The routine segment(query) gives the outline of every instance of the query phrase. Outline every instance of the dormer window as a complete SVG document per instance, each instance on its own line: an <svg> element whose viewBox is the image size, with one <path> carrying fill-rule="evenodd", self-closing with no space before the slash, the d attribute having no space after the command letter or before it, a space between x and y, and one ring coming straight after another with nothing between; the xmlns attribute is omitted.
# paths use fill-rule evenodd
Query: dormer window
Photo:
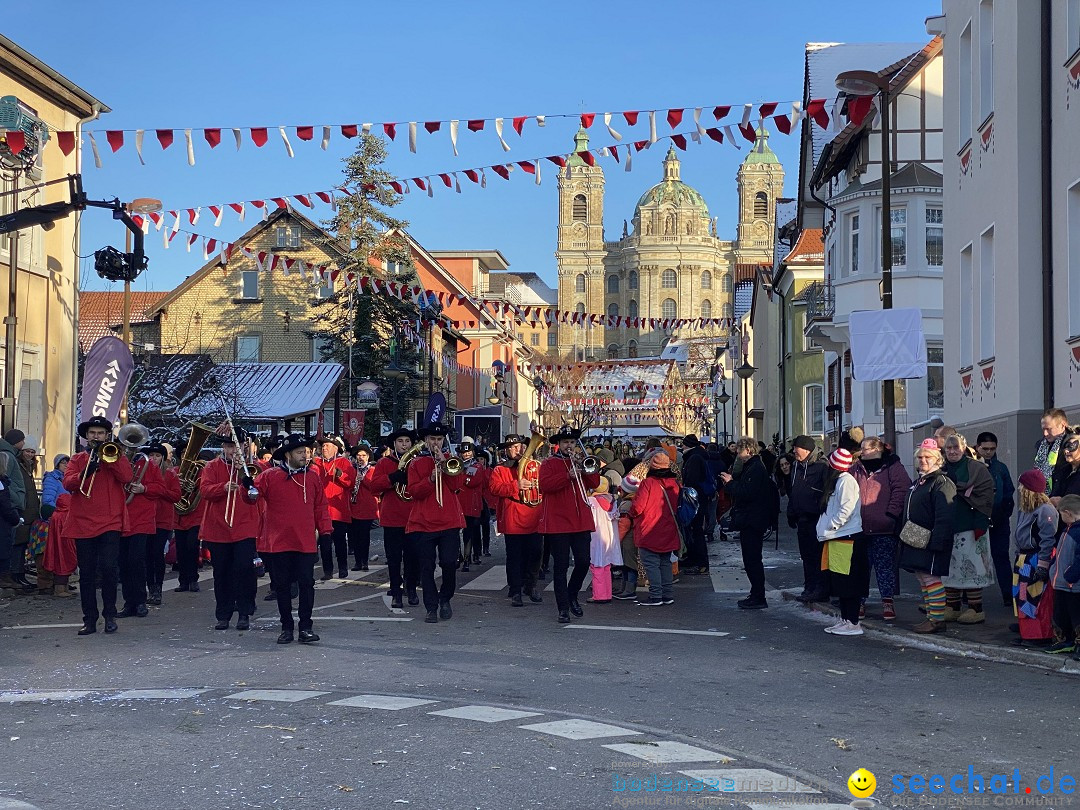
<svg viewBox="0 0 1080 810"><path fill-rule="evenodd" d="M297 225L288 225L276 227L276 248L299 248L300 244L301 228Z"/></svg>

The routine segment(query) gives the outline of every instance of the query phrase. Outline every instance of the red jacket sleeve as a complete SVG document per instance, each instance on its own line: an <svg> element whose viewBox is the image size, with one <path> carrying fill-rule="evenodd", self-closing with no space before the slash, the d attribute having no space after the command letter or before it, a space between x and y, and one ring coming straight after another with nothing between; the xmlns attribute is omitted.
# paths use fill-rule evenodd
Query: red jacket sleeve
<svg viewBox="0 0 1080 810"><path fill-rule="evenodd" d="M121 455L114 463L103 463L100 468L106 470L111 474L122 484L126 484L131 482L133 478L133 471L130 461L126 455Z"/></svg>
<svg viewBox="0 0 1080 810"><path fill-rule="evenodd" d="M315 493L314 502L314 514L318 533L321 535L331 534L333 531L333 525L329 513L328 504L323 487L317 486L313 488Z"/></svg>
<svg viewBox="0 0 1080 810"><path fill-rule="evenodd" d="M143 477L142 483L145 488L145 496L156 499L163 497L166 493L166 484L160 469L148 460L143 463L149 465L146 470Z"/></svg>
<svg viewBox="0 0 1080 810"><path fill-rule="evenodd" d="M541 491L546 493L561 491L571 486L570 474L563 461L558 459L550 459L541 464L538 479Z"/></svg>
<svg viewBox="0 0 1080 810"><path fill-rule="evenodd" d="M389 480L388 475L397 470L397 462L390 459L380 459L376 464L374 468L370 487L373 492L378 495L382 495L392 490L395 485Z"/></svg>
<svg viewBox="0 0 1080 810"><path fill-rule="evenodd" d="M488 491L493 495L499 497L513 498L517 496L519 492L518 483L514 471L508 467L500 465L491 471L488 484Z"/></svg>
<svg viewBox="0 0 1080 810"><path fill-rule="evenodd" d="M335 465L334 472L335 479L340 486L347 490L351 490L356 480L357 471L355 466L346 459L342 459L345 463L339 463Z"/></svg>
<svg viewBox="0 0 1080 810"><path fill-rule="evenodd" d="M182 491L178 475L176 474L175 470L169 470L163 475L164 483L164 487L162 495L160 497L170 503L176 504L182 497Z"/></svg>
<svg viewBox="0 0 1080 810"><path fill-rule="evenodd" d="M83 472L87 467L89 456L85 453L78 453L70 458L70 460L63 478L63 485L65 490L72 493L79 491Z"/></svg>
<svg viewBox="0 0 1080 810"><path fill-rule="evenodd" d="M407 488L409 495L415 499L425 498L433 492L435 487L430 475L434 469L434 459L429 456L422 456L411 461L407 468L408 474L408 483Z"/></svg>
<svg viewBox="0 0 1080 810"><path fill-rule="evenodd" d="M224 466L216 461L206 464L200 474L200 491L204 500L214 502L225 499L227 493L225 487L229 479L228 475L221 475L225 470Z"/></svg>

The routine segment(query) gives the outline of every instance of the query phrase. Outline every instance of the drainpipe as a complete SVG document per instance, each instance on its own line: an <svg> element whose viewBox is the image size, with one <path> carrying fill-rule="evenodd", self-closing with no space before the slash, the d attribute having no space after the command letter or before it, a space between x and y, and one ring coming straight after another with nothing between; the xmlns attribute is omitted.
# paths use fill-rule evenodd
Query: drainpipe
<svg viewBox="0 0 1080 810"><path fill-rule="evenodd" d="M1044 365L1043 384L1043 409L1054 408L1055 377L1054 360L1054 300L1053 233L1052 156L1051 87L1052 70L1051 35L1052 20L1051 0L1042 0L1040 7L1041 67L1040 86L1041 125L1040 140L1042 152L1041 171L1042 298L1042 334Z"/></svg>

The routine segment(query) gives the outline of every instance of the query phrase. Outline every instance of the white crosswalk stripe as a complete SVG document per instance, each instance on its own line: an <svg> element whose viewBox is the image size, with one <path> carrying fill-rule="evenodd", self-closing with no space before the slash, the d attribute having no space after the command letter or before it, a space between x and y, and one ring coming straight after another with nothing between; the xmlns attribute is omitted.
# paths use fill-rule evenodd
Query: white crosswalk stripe
<svg viewBox="0 0 1080 810"><path fill-rule="evenodd" d="M640 736L641 732L631 730L607 724L574 718L563 720L519 726L523 729L561 737L574 740L583 740L607 737L628 736Z"/></svg>
<svg viewBox="0 0 1080 810"><path fill-rule="evenodd" d="M54 701L69 701L81 699L92 693L88 691L62 690L26 692L0 692L0 703L20 703Z"/></svg>
<svg viewBox="0 0 1080 810"><path fill-rule="evenodd" d="M818 794L819 791L792 778L766 769L736 769L681 770L681 773L693 779L701 780L708 785L717 785L720 792L746 793L785 793Z"/></svg>
<svg viewBox="0 0 1080 810"><path fill-rule="evenodd" d="M728 763L734 761L731 757L679 742L667 741L643 742L608 744L602 745L605 748L629 755L655 764L701 762L715 762Z"/></svg>
<svg viewBox="0 0 1080 810"><path fill-rule="evenodd" d="M429 712L431 715L448 717L490 723L521 719L533 716L541 716L539 712L524 711L507 709L499 707L479 705L469 705L449 709Z"/></svg>
<svg viewBox="0 0 1080 810"><path fill-rule="evenodd" d="M348 577L344 579L333 578L324 582L316 578L315 588L317 591L322 590L333 590L346 585L351 582L360 581L375 576L380 572L386 570L387 566L383 565L370 566L370 571L350 571Z"/></svg>
<svg viewBox="0 0 1080 810"><path fill-rule="evenodd" d="M460 590L475 590L498 591L505 589L507 586L506 575L506 567L502 565L497 565L487 568L478 576L466 583L460 586Z"/></svg>
<svg viewBox="0 0 1080 810"><path fill-rule="evenodd" d="M226 699L257 701L265 701L293 703L328 694L324 691L264 689L266 690L255 689L243 691L226 696Z"/></svg>
<svg viewBox="0 0 1080 810"><path fill-rule="evenodd" d="M432 700L383 695L372 695L368 694L354 696L331 702L327 705L388 710L396 711L431 704L437 702Z"/></svg>

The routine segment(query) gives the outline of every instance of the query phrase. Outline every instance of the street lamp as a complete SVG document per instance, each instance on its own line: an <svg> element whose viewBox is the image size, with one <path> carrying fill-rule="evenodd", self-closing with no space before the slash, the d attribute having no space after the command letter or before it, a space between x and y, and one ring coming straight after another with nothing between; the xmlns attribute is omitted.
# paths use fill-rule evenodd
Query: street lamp
<svg viewBox="0 0 1080 810"><path fill-rule="evenodd" d="M748 360L744 357L743 363L735 369L736 375L742 380L743 388L742 406L744 414L743 436L749 436L749 419L748 396L748 381L758 369L751 365Z"/></svg>
<svg viewBox="0 0 1080 810"><path fill-rule="evenodd" d="M501 360L497 359L492 362L492 375L491 394L487 399L488 403L492 405L499 405L502 400L498 393L498 384L503 381L505 370L505 365Z"/></svg>
<svg viewBox="0 0 1080 810"><path fill-rule="evenodd" d="M727 404L731 401L731 397L726 390L726 385L722 380L721 391L714 398L717 408L717 434L722 437L724 445L726 445L728 436L727 413ZM722 411L723 415L723 432L720 431L719 416Z"/></svg>
<svg viewBox="0 0 1080 810"><path fill-rule="evenodd" d="M880 94L882 187L881 254L882 273L881 288L882 310L890 310L893 306L891 220L891 175L889 78L872 71L854 70L840 73L836 79L836 87L849 95L866 97ZM884 380L883 384L882 397L883 423L885 440L890 447L895 447L896 433L895 392L893 380Z"/></svg>

